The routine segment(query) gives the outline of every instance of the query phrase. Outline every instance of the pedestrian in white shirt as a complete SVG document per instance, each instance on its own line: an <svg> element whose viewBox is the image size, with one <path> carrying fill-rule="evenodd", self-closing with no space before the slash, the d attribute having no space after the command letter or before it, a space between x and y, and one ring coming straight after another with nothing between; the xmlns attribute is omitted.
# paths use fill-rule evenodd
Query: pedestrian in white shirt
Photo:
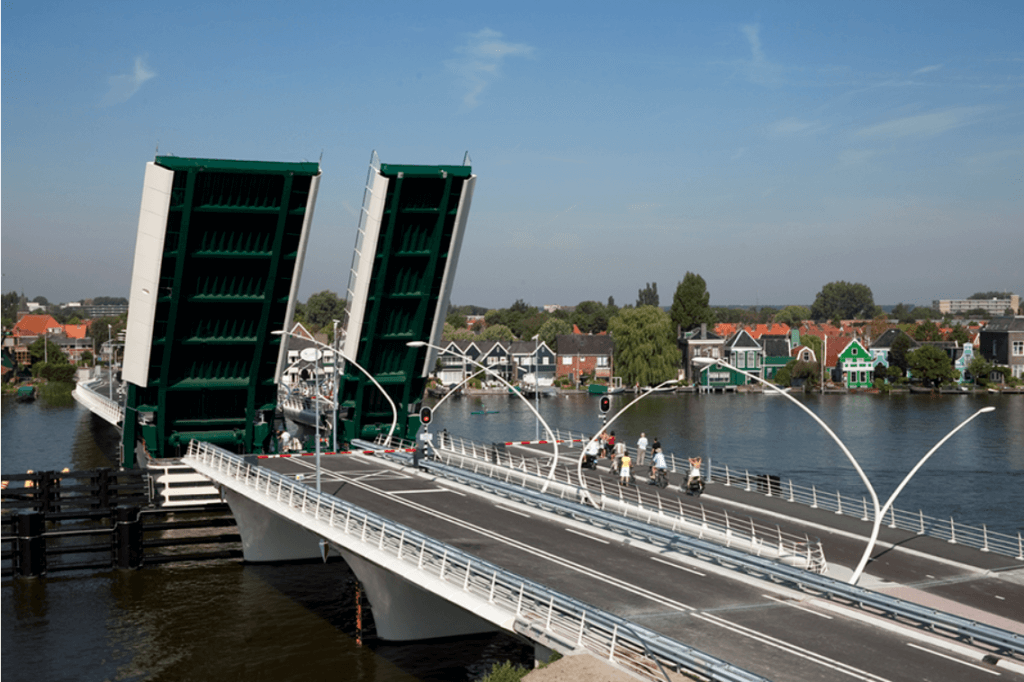
<svg viewBox="0 0 1024 682"><path fill-rule="evenodd" d="M648 446L648 440L646 437L645 433L641 433L641 435L637 442L637 466L639 467L643 466L645 458L645 453Z"/></svg>

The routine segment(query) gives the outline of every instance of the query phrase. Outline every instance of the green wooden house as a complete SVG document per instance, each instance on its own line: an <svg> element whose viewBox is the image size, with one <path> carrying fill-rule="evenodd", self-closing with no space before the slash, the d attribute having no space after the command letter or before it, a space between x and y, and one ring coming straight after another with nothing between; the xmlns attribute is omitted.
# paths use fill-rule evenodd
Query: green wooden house
<svg viewBox="0 0 1024 682"><path fill-rule="evenodd" d="M841 364L843 375L843 383L848 389L863 388L869 388L873 386L874 359L872 355L859 340L853 338L839 354L838 359Z"/></svg>

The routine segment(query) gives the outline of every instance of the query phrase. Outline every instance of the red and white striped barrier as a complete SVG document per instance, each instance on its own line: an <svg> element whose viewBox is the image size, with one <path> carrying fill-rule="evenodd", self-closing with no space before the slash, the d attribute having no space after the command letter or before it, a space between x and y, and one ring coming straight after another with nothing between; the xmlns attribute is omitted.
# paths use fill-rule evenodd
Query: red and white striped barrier
<svg viewBox="0 0 1024 682"><path fill-rule="evenodd" d="M373 450L351 451L327 452L321 452L320 455L341 455L362 454L373 455L381 452L388 453L393 453L402 452L411 453L416 450L409 447L405 449ZM286 458L315 456L316 452L303 452L303 453L263 455L256 455L260 459Z"/></svg>
<svg viewBox="0 0 1024 682"><path fill-rule="evenodd" d="M583 442L583 439L570 439L568 440L560 440L554 441L544 440L522 441L514 441L504 442L504 445L539 445L557 443L574 443Z"/></svg>

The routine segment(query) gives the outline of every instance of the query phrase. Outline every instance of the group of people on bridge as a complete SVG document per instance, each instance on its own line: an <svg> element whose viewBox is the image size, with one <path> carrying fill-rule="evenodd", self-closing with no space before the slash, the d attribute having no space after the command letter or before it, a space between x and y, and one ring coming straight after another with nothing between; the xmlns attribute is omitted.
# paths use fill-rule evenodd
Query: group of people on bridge
<svg viewBox="0 0 1024 682"><path fill-rule="evenodd" d="M667 485L667 461L659 438L655 436L653 441L649 441L645 433L641 433L636 445L636 459L630 456L624 441L617 439L614 431L607 432L601 431L586 444L584 453L585 461L596 462L597 458L611 460L610 468L613 475L617 473L619 485L631 485L634 481L633 468L644 466L649 446L652 458L649 473L648 484ZM697 485L703 486L700 471L702 458L689 458L689 469L687 475L686 489L690 490Z"/></svg>

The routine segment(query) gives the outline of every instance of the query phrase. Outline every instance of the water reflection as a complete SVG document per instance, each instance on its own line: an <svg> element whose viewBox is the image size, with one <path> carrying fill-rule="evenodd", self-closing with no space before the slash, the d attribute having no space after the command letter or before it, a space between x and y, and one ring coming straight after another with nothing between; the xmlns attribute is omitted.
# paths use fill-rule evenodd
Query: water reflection
<svg viewBox="0 0 1024 682"><path fill-rule="evenodd" d="M955 396L835 394L795 395L830 426L856 457L884 501L916 462L953 428L983 406L995 406L995 412L981 416L946 442L901 494L896 507L942 518L954 515L958 521L1013 534L1024 529L1024 496L1020 493L1024 475L1024 400L1018 395ZM758 394L658 395L645 398L613 424L618 436L633 445L641 432L660 437L666 451L680 457L699 456L738 472L769 473L830 492L838 490L859 500L866 492L860 478L836 443L810 418L784 397ZM448 400L435 415L435 429L447 428L452 434L489 442L534 438L534 418L520 401L499 395ZM552 426L591 434L601 427L598 404L592 396L576 394L541 400L541 411ZM612 395L612 413L626 405L634 396ZM498 410L498 414L474 415L479 410Z"/></svg>

